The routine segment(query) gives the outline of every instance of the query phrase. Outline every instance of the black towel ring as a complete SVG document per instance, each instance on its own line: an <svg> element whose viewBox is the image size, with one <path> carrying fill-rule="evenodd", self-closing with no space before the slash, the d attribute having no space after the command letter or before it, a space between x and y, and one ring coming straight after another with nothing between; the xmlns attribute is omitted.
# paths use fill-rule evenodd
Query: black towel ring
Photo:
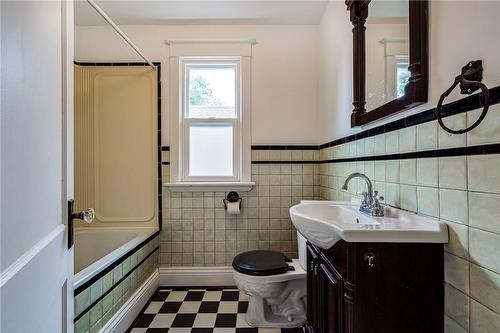
<svg viewBox="0 0 500 333"><path fill-rule="evenodd" d="M462 74L456 77L452 86L442 94L435 109L435 114L439 124L445 131L454 134L462 134L470 131L479 125L485 117L489 108L489 91L485 84L482 83L482 73L483 69L481 60L472 61L462 68ZM483 110L478 119L470 126L464 129L454 130L447 127L443 122L441 112L442 105L445 99L455 88L455 87L460 84L461 93L470 95L479 89L482 91L484 102Z"/></svg>

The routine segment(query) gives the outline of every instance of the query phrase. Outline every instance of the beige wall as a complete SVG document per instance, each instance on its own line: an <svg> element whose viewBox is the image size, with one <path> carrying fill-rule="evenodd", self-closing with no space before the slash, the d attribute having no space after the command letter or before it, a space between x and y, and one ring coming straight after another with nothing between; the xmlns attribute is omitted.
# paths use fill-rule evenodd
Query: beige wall
<svg viewBox="0 0 500 333"><path fill-rule="evenodd" d="M330 3L326 10L321 22L319 29L320 46L319 53L319 108L319 124L320 142L322 143L342 136L342 133L346 133L346 128L349 124L352 107L352 26L344 3L339 1Z"/></svg>
<svg viewBox="0 0 500 333"><path fill-rule="evenodd" d="M430 108L435 106L442 92L452 84L455 76L459 74L461 67L471 60L482 59L484 68L483 81L489 88L500 84L500 63L497 58L500 51L500 25L497 20L500 9L500 2L492 1L431 1L429 11L429 32L430 38L429 47L430 71L429 90L429 102L421 106L369 125L365 129ZM319 113L321 128L320 142L326 142L358 132L362 128L350 129L350 114L352 110L352 26L344 2L330 2L319 28L321 50L320 55L320 73ZM460 97L458 90L448 98L449 102Z"/></svg>
<svg viewBox="0 0 500 333"><path fill-rule="evenodd" d="M167 39L199 38L247 38L256 39L258 44L253 47L252 78L252 144L319 144L317 108L317 59L318 41L317 26L124 26L123 29L138 46L153 60L162 62L162 96L167 96L168 68L167 64L169 47L163 42ZM77 27L75 34L75 56L77 61L139 61L138 57L116 34L112 29L106 26ZM162 107L163 145L168 143L168 127L167 98L163 98Z"/></svg>

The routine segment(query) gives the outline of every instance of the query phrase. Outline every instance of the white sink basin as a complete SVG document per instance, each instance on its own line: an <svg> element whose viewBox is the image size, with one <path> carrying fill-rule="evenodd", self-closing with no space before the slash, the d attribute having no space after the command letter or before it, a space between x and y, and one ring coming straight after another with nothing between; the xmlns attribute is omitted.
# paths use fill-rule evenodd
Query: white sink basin
<svg viewBox="0 0 500 333"><path fill-rule="evenodd" d="M426 243L448 243L447 225L436 219L419 215L390 207L384 207L384 217L371 217L359 212L359 205L353 205L348 202L326 201L302 201L301 203L290 208L290 213L292 221L297 230L310 242L322 248L327 249L331 247L337 242L342 239L349 242L400 242L413 243L417 242Z"/></svg>

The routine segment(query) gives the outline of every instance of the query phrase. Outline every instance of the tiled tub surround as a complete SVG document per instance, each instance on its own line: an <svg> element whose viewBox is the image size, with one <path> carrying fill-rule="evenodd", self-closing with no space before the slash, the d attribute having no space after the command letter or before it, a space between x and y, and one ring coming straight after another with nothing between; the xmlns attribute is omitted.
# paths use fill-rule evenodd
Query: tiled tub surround
<svg viewBox="0 0 500 333"><path fill-rule="evenodd" d="M96 278L92 279L75 290L75 333L96 332L100 331L136 290L158 267L159 239L159 233L157 232L145 241L130 251L113 263Z"/></svg>
<svg viewBox="0 0 500 333"><path fill-rule="evenodd" d="M174 193L163 187L163 229L161 233L160 258L160 266L223 266L230 265L235 255L241 252L256 249L268 249L281 251L291 258L297 258L296 232L289 217L289 208L301 200L319 198L319 179L316 165L313 161L319 157L319 150L296 149L286 150L284 146L282 150L252 150L252 179L256 184L251 191L238 193L243 198L241 214L235 217L227 216L223 203L226 192L194 192ZM163 179L169 179L170 165L163 163ZM169 161L169 151L163 151L163 162Z"/></svg>
<svg viewBox="0 0 500 333"><path fill-rule="evenodd" d="M348 200L352 195L366 190L366 184L360 180L351 182L348 193L340 190L343 182L351 172L362 172L374 181L374 187L385 199L385 203L403 209L438 218L448 223L450 241L445 247L445 296L446 332L452 333L469 332L500 332L500 159L499 148L496 144L500 143L500 104L495 104L490 110L482 124L468 134L451 135L439 128L436 120L347 143L321 149L319 171L321 198L329 200ZM463 127L477 119L480 109L467 113L463 113L445 119L446 123L455 128ZM456 156L439 157L443 153ZM363 161L349 161L358 158ZM410 158L423 155L423 158Z"/></svg>

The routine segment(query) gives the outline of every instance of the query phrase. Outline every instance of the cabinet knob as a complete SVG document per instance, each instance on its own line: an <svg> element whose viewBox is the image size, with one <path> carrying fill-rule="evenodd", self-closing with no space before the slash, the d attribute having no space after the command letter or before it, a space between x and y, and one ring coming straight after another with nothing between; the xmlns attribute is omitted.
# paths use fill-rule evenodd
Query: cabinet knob
<svg viewBox="0 0 500 333"><path fill-rule="evenodd" d="M369 267L374 267L375 255L371 252L369 252L364 255L364 259L368 264Z"/></svg>

